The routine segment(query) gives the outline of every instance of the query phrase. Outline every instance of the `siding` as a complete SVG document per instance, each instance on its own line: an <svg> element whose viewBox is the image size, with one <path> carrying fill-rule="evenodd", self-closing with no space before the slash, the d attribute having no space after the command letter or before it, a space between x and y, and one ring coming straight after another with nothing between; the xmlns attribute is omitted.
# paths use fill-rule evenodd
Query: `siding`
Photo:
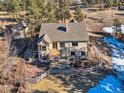
<svg viewBox="0 0 124 93"><path fill-rule="evenodd" d="M87 54L87 43L89 42L78 42L78 46L72 46L72 42L65 42L65 48L69 49L69 51L75 51L76 55L81 56L81 54L79 53L83 50L80 50L83 48ZM47 51L42 51L42 48L40 51L40 47L38 47L39 49L39 59L41 59L40 56L41 54L43 56L45 54L49 54L50 50L54 49L53 48L53 43L49 43L51 44L47 45ZM57 46L58 50L59 50L63 49L60 47L60 42L57 42ZM43 45L41 44L40 44L41 46ZM80 51L80 52L79 52L79 51Z"/></svg>
<svg viewBox="0 0 124 93"><path fill-rule="evenodd" d="M65 48L69 48L73 49L73 48L78 50L82 48L85 48L86 50L87 53L87 42L78 42L78 46L74 47L73 45L72 47L72 42L65 42ZM63 49L60 47L60 42L57 43L58 49L59 50ZM49 45L51 51L52 48L53 50L53 44L52 43Z"/></svg>

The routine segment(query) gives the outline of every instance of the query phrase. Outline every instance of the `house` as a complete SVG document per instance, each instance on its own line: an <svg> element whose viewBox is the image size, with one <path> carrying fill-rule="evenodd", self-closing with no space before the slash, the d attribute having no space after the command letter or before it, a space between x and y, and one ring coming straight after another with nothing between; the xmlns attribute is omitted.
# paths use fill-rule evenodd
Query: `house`
<svg viewBox="0 0 124 93"><path fill-rule="evenodd" d="M118 10L124 10L124 6L120 6L119 5Z"/></svg>
<svg viewBox="0 0 124 93"><path fill-rule="evenodd" d="M81 0L71 0L71 2L69 8L71 10L75 10L77 7L78 6L81 8L87 8L88 6L86 2L82 2Z"/></svg>
<svg viewBox="0 0 124 93"><path fill-rule="evenodd" d="M9 47L10 45L9 49L10 55L15 55L19 57L24 58L26 60L34 59L33 57L36 53L34 55L34 51L37 50L35 46L37 45L33 37L33 29L31 29L31 22L28 20L23 20L19 22L9 29L6 29L5 34L6 40Z"/></svg>
<svg viewBox="0 0 124 93"><path fill-rule="evenodd" d="M30 23L28 21L24 20L25 21L18 22L15 26L11 28L12 33L11 34L11 39L18 39L22 38L29 37L29 36L31 32L31 30L29 28Z"/></svg>
<svg viewBox="0 0 124 93"><path fill-rule="evenodd" d="M77 23L74 22L70 23L43 23L41 27L41 29L39 35L38 48L38 52L39 58L41 61L44 60L48 59L54 56L54 57L58 56L62 57L66 57L70 59L76 58L81 59L79 58L85 59L87 54L88 40L88 35L85 24L86 23L82 22Z"/></svg>
<svg viewBox="0 0 124 93"><path fill-rule="evenodd" d="M83 2L80 0L71 0L71 3L74 4L79 4Z"/></svg>

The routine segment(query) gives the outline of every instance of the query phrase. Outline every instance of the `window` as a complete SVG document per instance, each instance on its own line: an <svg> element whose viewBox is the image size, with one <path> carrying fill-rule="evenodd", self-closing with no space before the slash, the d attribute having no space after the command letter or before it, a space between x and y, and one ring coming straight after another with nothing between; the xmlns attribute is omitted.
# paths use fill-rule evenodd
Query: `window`
<svg viewBox="0 0 124 93"><path fill-rule="evenodd" d="M35 53L34 58L38 58L38 54L36 54Z"/></svg>
<svg viewBox="0 0 124 93"><path fill-rule="evenodd" d="M53 48L57 49L57 42L53 42Z"/></svg>
<svg viewBox="0 0 124 93"><path fill-rule="evenodd" d="M75 56L75 52L73 50L71 53L71 56Z"/></svg>
<svg viewBox="0 0 124 93"><path fill-rule="evenodd" d="M42 46L42 51L46 51L46 46Z"/></svg>
<svg viewBox="0 0 124 93"><path fill-rule="evenodd" d="M72 46L78 46L78 42L72 42Z"/></svg>
<svg viewBox="0 0 124 93"><path fill-rule="evenodd" d="M42 48L40 44L39 46L40 52Z"/></svg>
<svg viewBox="0 0 124 93"><path fill-rule="evenodd" d="M64 42L60 42L60 47L65 47L65 43Z"/></svg>
<svg viewBox="0 0 124 93"><path fill-rule="evenodd" d="M81 55L84 56L85 54L84 50L83 52L82 50Z"/></svg>

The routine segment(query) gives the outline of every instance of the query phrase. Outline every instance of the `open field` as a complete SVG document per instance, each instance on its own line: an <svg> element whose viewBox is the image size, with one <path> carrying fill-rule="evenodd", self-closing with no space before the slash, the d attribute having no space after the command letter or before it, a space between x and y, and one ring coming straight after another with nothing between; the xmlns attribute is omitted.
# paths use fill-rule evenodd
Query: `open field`
<svg viewBox="0 0 124 93"><path fill-rule="evenodd" d="M84 13L86 14L87 18L86 17L85 21L87 25L89 33L90 32L100 32L102 31L102 27L107 26L111 26L113 22L113 19L117 18L120 19L121 22L124 23L124 20L121 19L124 19L124 16L120 15L117 15L115 14L122 11L112 10L114 11L108 10L101 11L95 12L89 12L85 10ZM47 92L50 93L69 93L69 91L75 87L76 90L76 86L77 86L79 85L73 86L73 82L71 87L70 85L66 86L66 84L62 81L60 81L62 80L58 78L53 75L51 75L49 76L38 83L29 85L28 90L29 92L29 90L32 91L37 91L47 93ZM106 59L108 62L108 60L111 61L111 58L107 56L105 56L102 54L103 55L99 55L102 59ZM81 92L75 91L77 92L73 92L76 93L83 93ZM111 62L108 63L111 65ZM78 80L75 81L78 82ZM102 18L102 23L101 21ZM68 78L67 76L66 79ZM85 78L84 76L83 78ZM83 90L83 87L82 88Z"/></svg>
<svg viewBox="0 0 124 93"><path fill-rule="evenodd" d="M76 87L80 87L81 88L76 90L80 90L86 87L81 86L83 85L79 86L80 81L79 83L77 79L74 80L70 79L69 85L65 83L65 82L69 80L69 77L65 76L61 79L57 77L54 75L49 75L48 77L37 83L33 84L29 84L27 87L26 91L28 91L25 93L70 93L71 90L72 93L82 93L82 90L81 92L79 91L79 92L75 90L76 92L72 92L73 91L75 91L72 89L76 89L76 88ZM89 32L101 32L103 27L106 26L111 26L113 22L113 19L117 18L120 19L121 23L124 24L124 15L117 15L117 13L121 13L124 12L124 11L110 10L106 10L94 12L90 12L86 10L84 10L85 15L86 13L87 18L85 20ZM0 19L2 18L2 20L7 18L11 18L10 17L7 13L1 13L0 11ZM0 20L0 27L1 26L11 24L13 24L13 22L4 21L4 22ZM102 58L110 60L111 60L110 56L109 59L107 56L103 56L101 57L101 54L100 57ZM86 77L83 75L81 76L83 77L78 79L82 79L83 78L85 82ZM93 79L90 79L86 81L87 85L89 81L91 85L92 85L90 81ZM62 80L63 78L64 80L64 81ZM70 85L73 84L72 86ZM72 82L70 81L72 80ZM61 76L62 78L62 75Z"/></svg>
<svg viewBox="0 0 124 93"><path fill-rule="evenodd" d="M6 25L9 25L17 23L15 21L14 23L13 15L8 13L9 12L0 12L0 27L2 27Z"/></svg>
<svg viewBox="0 0 124 93"><path fill-rule="evenodd" d="M108 9L108 10L99 11L95 12L89 12L88 10L84 10L84 14L86 14L87 18L85 20L86 23L88 28L88 31L93 32L97 32L102 31L102 28L106 26L112 26L113 22L114 19L117 18L119 19L122 24L124 24L124 15L124 11L112 10ZM119 15L119 14L123 14L123 15Z"/></svg>
<svg viewBox="0 0 124 93"><path fill-rule="evenodd" d="M85 73L79 74L79 72L77 76L77 74L75 75L65 75L67 76L62 75L58 74L60 75L50 75L44 79L37 83L32 84L28 84L27 88L26 89L26 93L85 93L90 86L97 84L98 80L103 77L99 74L99 75L95 73L89 74L86 75Z"/></svg>
<svg viewBox="0 0 124 93"><path fill-rule="evenodd" d="M28 85L27 91L28 89L29 92L36 91L33 93L37 92L36 93L44 92L42 93L48 93L46 92L51 93L69 93L67 92L69 88L66 87L63 83L63 82L53 76L50 76L46 78L35 84Z"/></svg>

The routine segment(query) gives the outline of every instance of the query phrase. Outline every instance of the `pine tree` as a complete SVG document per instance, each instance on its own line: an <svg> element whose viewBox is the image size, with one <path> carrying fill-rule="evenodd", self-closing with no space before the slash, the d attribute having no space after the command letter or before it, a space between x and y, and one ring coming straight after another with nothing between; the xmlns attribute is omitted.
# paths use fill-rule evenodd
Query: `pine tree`
<svg viewBox="0 0 124 93"><path fill-rule="evenodd" d="M83 20L84 20L85 17L81 10L80 6L77 6L76 10L75 11L75 17L74 15L75 20L77 20L79 22Z"/></svg>
<svg viewBox="0 0 124 93"><path fill-rule="evenodd" d="M51 3L49 2L46 7L45 17L47 18L47 22L56 22L56 5L55 4L57 3L53 2Z"/></svg>
<svg viewBox="0 0 124 93"><path fill-rule="evenodd" d="M19 0L12 0L11 2L13 7L13 11L16 12L17 12L21 9L20 8Z"/></svg>
<svg viewBox="0 0 124 93"><path fill-rule="evenodd" d="M117 32L120 32L121 34L121 31L118 31L120 27L121 25L121 24L120 20L116 18L116 19L113 20L113 24L115 27L115 32L117 35Z"/></svg>
<svg viewBox="0 0 124 93"><path fill-rule="evenodd" d="M71 17L69 9L70 0L59 0L59 4L57 10L56 14L57 12L56 16L57 14L57 19L59 20L63 20L64 23L65 21L65 20L70 18Z"/></svg>
<svg viewBox="0 0 124 93"><path fill-rule="evenodd" d="M113 0L105 0L105 2L107 6L108 7L112 7L113 3Z"/></svg>
<svg viewBox="0 0 124 93"><path fill-rule="evenodd" d="M4 0L2 1L1 1L3 5L4 10L5 10L11 14L17 15L16 16L17 18L18 13L16 12L19 12L21 8L20 5L20 1L18 0Z"/></svg>

